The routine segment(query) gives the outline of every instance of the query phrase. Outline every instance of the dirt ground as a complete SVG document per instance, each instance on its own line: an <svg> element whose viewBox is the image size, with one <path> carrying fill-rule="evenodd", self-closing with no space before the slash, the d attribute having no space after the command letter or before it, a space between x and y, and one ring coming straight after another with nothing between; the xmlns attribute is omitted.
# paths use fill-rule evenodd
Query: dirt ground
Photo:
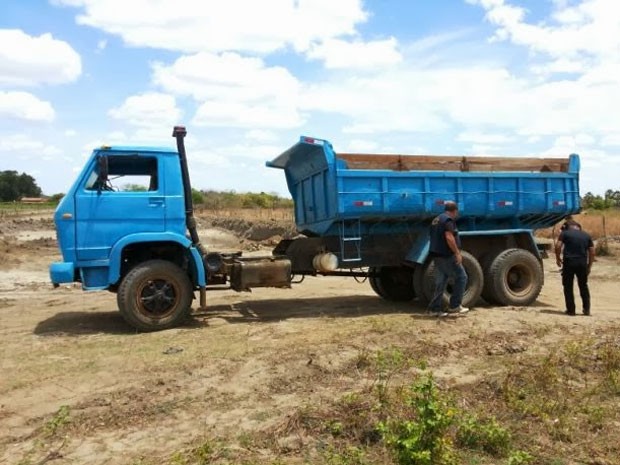
<svg viewBox="0 0 620 465"><path fill-rule="evenodd" d="M592 317L565 317L560 280L554 261L545 259L545 285L538 301L531 308L476 308L466 316L440 320L427 316L419 305L389 303L375 296L368 283L346 278L309 277L291 289L259 289L247 294L229 290L208 292L209 312L195 316L185 327L156 333L136 334L117 313L115 295L105 292L86 293L74 284L53 289L48 278L48 264L59 258L49 212L33 217L4 218L0 222L0 463L25 465L42 463L105 464L167 463L174 453L205 439L226 440L243 450L243 435L273 427L290 417L291 412L308 405L319 405L369 382L354 369L360 354L394 345L406 347L428 362L435 374L447 385L464 384L494 373L493 356L511 357L520 352L538 353L581 335L593 335L620 320L618 301L619 255L597 259L590 280L593 301ZM201 234L211 249L257 249L268 255L270 249L237 237L230 232L205 226ZM284 463L302 463L307 443L304 437L281 437Z"/></svg>

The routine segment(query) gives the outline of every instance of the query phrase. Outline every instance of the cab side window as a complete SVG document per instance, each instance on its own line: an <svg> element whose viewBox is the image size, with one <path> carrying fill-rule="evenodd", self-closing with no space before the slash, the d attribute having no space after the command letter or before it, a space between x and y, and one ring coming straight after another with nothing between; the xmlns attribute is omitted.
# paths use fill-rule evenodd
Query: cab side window
<svg viewBox="0 0 620 465"><path fill-rule="evenodd" d="M159 187L158 167L157 158L137 155L107 155L107 176L100 174L99 164L88 177L85 187L88 190L123 192L135 192L158 191Z"/></svg>

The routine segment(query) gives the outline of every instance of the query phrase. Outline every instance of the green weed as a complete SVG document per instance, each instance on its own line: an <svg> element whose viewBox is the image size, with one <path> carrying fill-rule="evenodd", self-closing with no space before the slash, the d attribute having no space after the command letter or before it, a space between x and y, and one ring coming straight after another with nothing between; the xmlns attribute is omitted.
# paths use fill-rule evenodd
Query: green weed
<svg viewBox="0 0 620 465"><path fill-rule="evenodd" d="M46 422L43 428L44 431L47 436L54 436L62 428L70 423L70 408L66 405L62 405L54 415L51 419Z"/></svg>
<svg viewBox="0 0 620 465"><path fill-rule="evenodd" d="M441 395L433 379L432 374L424 376L410 387L405 403L412 409L413 417L405 419L394 419L379 423L378 428L386 444L394 451L398 464L403 465L451 465L457 463L449 433L449 429L455 421L455 411L446 398Z"/></svg>
<svg viewBox="0 0 620 465"><path fill-rule="evenodd" d="M371 465L371 462L367 458L366 454L362 448L355 446L348 446L342 450L338 450L334 447L330 447L323 453L326 463L329 465Z"/></svg>
<svg viewBox="0 0 620 465"><path fill-rule="evenodd" d="M527 465L534 462L534 457L528 453L523 451L513 451L508 458L507 465Z"/></svg>
<svg viewBox="0 0 620 465"><path fill-rule="evenodd" d="M457 429L456 440L457 444L472 449L480 450L494 456L504 456L508 454L511 446L511 435L507 430L499 425L495 418L481 420L474 415L470 415L460 422Z"/></svg>

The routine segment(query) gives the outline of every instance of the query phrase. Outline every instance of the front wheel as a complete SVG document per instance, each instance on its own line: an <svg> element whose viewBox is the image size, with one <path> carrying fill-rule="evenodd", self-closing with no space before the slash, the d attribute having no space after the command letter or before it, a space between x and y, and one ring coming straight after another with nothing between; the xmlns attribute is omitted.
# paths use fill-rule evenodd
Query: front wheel
<svg viewBox="0 0 620 465"><path fill-rule="evenodd" d="M117 297L118 306L122 316L129 324L142 331L153 331L171 328L180 324L187 318L190 312L193 293L192 285L186 273L175 264L164 260L152 260L136 265L123 279L119 287Z"/></svg>

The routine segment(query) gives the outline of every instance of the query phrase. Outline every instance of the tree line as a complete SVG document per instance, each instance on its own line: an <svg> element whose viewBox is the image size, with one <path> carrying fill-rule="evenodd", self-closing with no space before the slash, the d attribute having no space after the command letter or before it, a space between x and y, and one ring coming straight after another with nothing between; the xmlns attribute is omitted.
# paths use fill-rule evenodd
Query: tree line
<svg viewBox="0 0 620 465"><path fill-rule="evenodd" d="M0 202L10 202L18 200L24 197L37 197L41 196L41 190L33 177L25 173L19 174L17 171L9 170L0 171Z"/></svg>
<svg viewBox="0 0 620 465"><path fill-rule="evenodd" d="M603 196L599 195L595 195L590 192L586 193L581 199L581 205L583 209L605 210L612 208L620 208L620 190L616 190L608 189Z"/></svg>
<svg viewBox="0 0 620 465"><path fill-rule="evenodd" d="M293 208L293 200L281 197L275 193L267 193L263 192L257 193L238 193L234 191L225 191L205 190L203 191L193 190L192 195L194 204L199 205L205 208L214 210L225 209L252 208Z"/></svg>

